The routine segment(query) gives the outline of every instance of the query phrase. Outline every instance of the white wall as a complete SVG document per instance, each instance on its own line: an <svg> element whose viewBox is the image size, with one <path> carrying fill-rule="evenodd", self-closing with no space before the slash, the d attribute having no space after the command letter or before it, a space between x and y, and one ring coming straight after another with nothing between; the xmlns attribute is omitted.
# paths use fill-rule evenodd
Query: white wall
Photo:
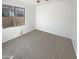
<svg viewBox="0 0 79 59"><path fill-rule="evenodd" d="M18 1L20 0L2 0L3 5L4 4L13 5L14 6L21 7L25 8L25 25L21 26L14 27L10 27L5 29L3 29L2 34L2 42L5 42L14 38L20 35L21 28L23 31L23 33L26 33L35 29L35 6L27 4L23 4L25 3Z"/></svg>
<svg viewBox="0 0 79 59"><path fill-rule="evenodd" d="M77 48L77 44L76 40L77 42L76 35L76 19L77 21L76 16L76 0L68 1L69 0L64 1L60 0L62 1L59 0L58 2L53 2L52 4L48 4L40 6L37 7L36 12L36 28L40 30L48 32L54 34L65 37L72 39L73 45L74 45L75 53Z"/></svg>

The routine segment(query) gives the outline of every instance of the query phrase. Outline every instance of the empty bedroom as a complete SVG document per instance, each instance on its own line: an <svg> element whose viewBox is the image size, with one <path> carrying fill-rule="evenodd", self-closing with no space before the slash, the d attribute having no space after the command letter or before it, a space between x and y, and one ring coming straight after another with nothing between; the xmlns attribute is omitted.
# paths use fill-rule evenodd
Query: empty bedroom
<svg viewBox="0 0 79 59"><path fill-rule="evenodd" d="M75 0L2 0L2 59L77 59L77 1Z"/></svg>

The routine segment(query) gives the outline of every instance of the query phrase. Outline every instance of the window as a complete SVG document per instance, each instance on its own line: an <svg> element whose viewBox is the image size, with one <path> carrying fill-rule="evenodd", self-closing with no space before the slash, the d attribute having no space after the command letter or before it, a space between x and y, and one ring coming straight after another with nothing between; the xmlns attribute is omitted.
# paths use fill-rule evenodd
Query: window
<svg viewBox="0 0 79 59"><path fill-rule="evenodd" d="M15 16L16 22L16 26L19 26L24 24L24 9L23 8L15 7Z"/></svg>
<svg viewBox="0 0 79 59"><path fill-rule="evenodd" d="M11 6L9 5L4 5L3 3L2 8L2 27L4 28L16 26L20 26L25 24L25 9L20 7Z"/></svg>

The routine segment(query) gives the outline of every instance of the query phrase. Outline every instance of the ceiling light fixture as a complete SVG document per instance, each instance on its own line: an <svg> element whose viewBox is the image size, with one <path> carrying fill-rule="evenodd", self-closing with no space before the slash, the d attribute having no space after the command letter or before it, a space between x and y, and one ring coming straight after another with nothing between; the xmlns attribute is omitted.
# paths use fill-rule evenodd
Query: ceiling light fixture
<svg viewBox="0 0 79 59"><path fill-rule="evenodd" d="M37 0L37 3L40 3L40 0ZM46 0L44 1L48 1L50 0Z"/></svg>
<svg viewBox="0 0 79 59"><path fill-rule="evenodd" d="M45 0L48 1L50 0Z"/></svg>
<svg viewBox="0 0 79 59"><path fill-rule="evenodd" d="M40 0L37 0L37 3L40 3Z"/></svg>

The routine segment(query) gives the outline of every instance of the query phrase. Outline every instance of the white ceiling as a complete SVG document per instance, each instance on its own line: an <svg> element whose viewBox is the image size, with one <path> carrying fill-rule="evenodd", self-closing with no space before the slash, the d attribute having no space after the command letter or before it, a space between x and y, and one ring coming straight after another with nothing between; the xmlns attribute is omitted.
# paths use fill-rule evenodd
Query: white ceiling
<svg viewBox="0 0 79 59"><path fill-rule="evenodd" d="M36 6L40 5L49 4L54 2L58 2L69 1L76 1L74 0L51 0L47 1L43 0L40 0L40 3L37 3L37 0L18 0L20 1L28 4L32 4Z"/></svg>
<svg viewBox="0 0 79 59"><path fill-rule="evenodd" d="M37 3L37 0L19 0L19 1L29 4L37 5L41 5L51 3L53 3L53 0L46 1L44 0L40 0L40 3Z"/></svg>
<svg viewBox="0 0 79 59"><path fill-rule="evenodd" d="M19 0L19 1L29 4L35 4L35 1L33 0Z"/></svg>

